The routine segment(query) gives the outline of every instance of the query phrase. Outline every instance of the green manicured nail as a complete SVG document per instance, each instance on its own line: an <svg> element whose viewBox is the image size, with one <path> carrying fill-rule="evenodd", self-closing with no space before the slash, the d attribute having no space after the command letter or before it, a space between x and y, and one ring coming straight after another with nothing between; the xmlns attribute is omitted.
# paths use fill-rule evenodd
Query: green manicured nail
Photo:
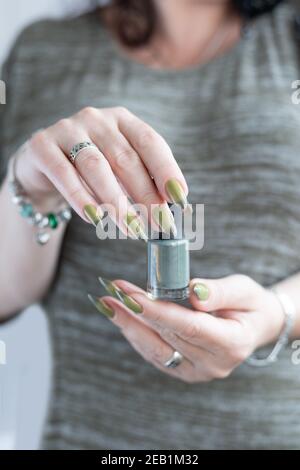
<svg viewBox="0 0 300 470"><path fill-rule="evenodd" d="M109 294L115 298L121 301L121 302L135 313L140 314L143 310L141 306L133 299L111 281L107 279L101 277L97 277L102 285Z"/></svg>
<svg viewBox="0 0 300 470"><path fill-rule="evenodd" d="M119 295L119 300L122 301L123 304L135 313L137 314L141 314L143 311L143 310L142 306L131 297L123 292L124 291L120 290L117 293L118 297Z"/></svg>
<svg viewBox="0 0 300 470"><path fill-rule="evenodd" d="M187 197L180 183L174 178L168 180L165 186L166 191L172 202L177 204L181 206L183 210L184 209L189 205L188 202Z"/></svg>
<svg viewBox="0 0 300 470"><path fill-rule="evenodd" d="M203 284L199 283L194 285L193 290L196 295L200 301L204 301L208 300L209 296L209 290L207 286Z"/></svg>
<svg viewBox="0 0 300 470"><path fill-rule="evenodd" d="M145 241L148 241L148 239L143 226L142 222L137 215L138 214L133 214L128 212L126 216L125 217L124 221L129 231L137 238L141 239Z"/></svg>
<svg viewBox="0 0 300 470"><path fill-rule="evenodd" d="M114 313L113 309L106 304L102 299L95 297L90 294L88 294L88 297L91 302L100 313L109 318L113 318L114 317Z"/></svg>
<svg viewBox="0 0 300 470"><path fill-rule="evenodd" d="M109 280L99 276L98 279L101 284L108 293L114 297L118 299L119 299L119 297L116 292L120 290L113 282Z"/></svg>
<svg viewBox="0 0 300 470"><path fill-rule="evenodd" d="M100 210L95 206L91 204L89 204L84 206L84 213L88 219L92 222L95 227L97 226L100 221L101 223L102 213L100 216Z"/></svg>
<svg viewBox="0 0 300 470"><path fill-rule="evenodd" d="M173 215L168 206L157 206L153 208L152 213L153 218L156 223L164 233L169 234L176 236L177 232L177 231Z"/></svg>

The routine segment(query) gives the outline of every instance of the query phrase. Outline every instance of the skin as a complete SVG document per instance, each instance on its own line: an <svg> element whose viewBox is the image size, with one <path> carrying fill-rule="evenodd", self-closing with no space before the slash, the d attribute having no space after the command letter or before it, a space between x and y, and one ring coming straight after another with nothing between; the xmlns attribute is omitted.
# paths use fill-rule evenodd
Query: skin
<svg viewBox="0 0 300 470"><path fill-rule="evenodd" d="M128 308L123 303L112 297L102 297L105 304L111 308L110 318L137 352L146 360L165 373L188 383L206 382L227 377L256 349L276 341L284 323L282 308L277 297L272 291L265 289L249 277L242 275L234 275L219 279L195 279L191 281L190 309L169 302L150 299L146 292L131 283L121 280L112 282L141 307L138 312ZM183 362L176 369L166 369L164 364L172 355L175 349L184 356ZM199 300L192 288L200 283L207 288L206 301ZM293 337L300 333L299 314ZM291 283L287 281L290 286L285 292L292 293ZM297 276L294 287L299 286L299 277Z"/></svg>
<svg viewBox="0 0 300 470"><path fill-rule="evenodd" d="M126 230L122 222L129 209L125 189L137 203L165 205L171 199L165 188L166 182L171 178L177 179L185 195L189 192L184 178L168 145L156 131L124 108L98 109L88 107L35 134L18 152L17 176L42 213L53 209L63 196L86 223L91 221L83 210L86 205L97 205L101 202L109 203L117 208L121 229ZM209 293L207 300L201 302L193 292L190 299L193 309L187 309L171 303L150 300L141 289L123 281L115 281L142 308L142 313L135 314L119 300L109 297L102 299L113 313L112 319L135 349L146 359L163 372L190 383L206 381L226 377L255 349L276 340L281 331L284 320L282 309L275 295L245 276L237 275L218 280L192 280L193 285L200 282L205 285ZM5 222L0 233L0 292L1 304L0 319L4 320L20 309L41 298L48 289L55 271L65 228L62 224L53 234L50 243L42 248L32 242L32 229L18 214L11 202L7 176L0 190L0 211ZM149 66L183 68L213 59L200 54L220 27L230 28L219 54L224 53L239 39L241 21L229 10L227 2L206 2L191 0L157 0L162 26L153 41L160 51L160 61L153 64L153 56L147 48L130 55L136 60L145 61ZM278 289L289 295L295 304L297 313L293 336L300 336L300 303L299 298L300 274L279 284ZM90 149L82 152L76 161L76 169L66 158L75 142L91 139L101 150ZM162 365L172 354L175 348L184 355L184 362L176 369L167 369ZM155 187L151 175L155 180Z"/></svg>

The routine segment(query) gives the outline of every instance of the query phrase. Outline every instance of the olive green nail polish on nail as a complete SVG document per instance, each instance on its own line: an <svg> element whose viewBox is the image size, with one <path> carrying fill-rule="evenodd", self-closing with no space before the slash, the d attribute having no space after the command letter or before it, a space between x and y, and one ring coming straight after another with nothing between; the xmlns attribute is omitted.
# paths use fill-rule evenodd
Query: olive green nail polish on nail
<svg viewBox="0 0 300 470"><path fill-rule="evenodd" d="M88 294L88 297L91 302L100 313L109 318L113 318L114 317L114 313L113 309L106 304L102 299L95 297L90 294Z"/></svg>
<svg viewBox="0 0 300 470"><path fill-rule="evenodd" d="M167 206L157 206L153 208L152 213L153 218L156 223L164 233L169 234L176 236L177 232L177 231L173 215L170 210Z"/></svg>
<svg viewBox="0 0 300 470"><path fill-rule="evenodd" d="M91 204L89 204L84 206L84 213L88 219L92 222L94 226L97 226L100 221L101 221L101 217L97 208L97 207Z"/></svg>
<svg viewBox="0 0 300 470"><path fill-rule="evenodd" d="M187 197L180 183L174 178L168 180L165 186L165 189L172 202L177 204L181 206L183 210L184 209L188 206L188 202Z"/></svg>
<svg viewBox="0 0 300 470"><path fill-rule="evenodd" d="M138 303L117 286L111 281L102 277L98 277L99 280L102 285L109 294L115 298L121 301L121 302L135 313L139 314L142 313L143 309Z"/></svg>
<svg viewBox="0 0 300 470"><path fill-rule="evenodd" d="M119 297L117 293L120 289L111 281L100 276L99 275L98 279L101 284L108 293L115 298L119 299Z"/></svg>
<svg viewBox="0 0 300 470"><path fill-rule="evenodd" d="M129 231L136 237L145 241L148 241L148 239L143 226L142 222L136 214L128 213L125 217L124 221Z"/></svg>
<svg viewBox="0 0 300 470"><path fill-rule="evenodd" d="M143 311L143 310L142 306L131 297L123 292L122 290L119 290L117 294L119 296L119 300L122 301L123 304L135 313L137 314L141 314Z"/></svg>
<svg viewBox="0 0 300 470"><path fill-rule="evenodd" d="M199 283L194 285L193 290L196 295L200 301L204 301L208 300L209 296L209 290L207 286L203 284Z"/></svg>

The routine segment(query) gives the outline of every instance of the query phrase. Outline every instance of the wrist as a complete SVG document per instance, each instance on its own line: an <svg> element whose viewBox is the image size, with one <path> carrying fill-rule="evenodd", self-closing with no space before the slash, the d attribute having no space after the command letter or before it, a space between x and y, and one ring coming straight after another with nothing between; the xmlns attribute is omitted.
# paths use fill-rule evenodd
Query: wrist
<svg viewBox="0 0 300 470"><path fill-rule="evenodd" d="M45 185L35 185L33 181L34 179L32 177L28 183L24 175L20 176L20 174L16 175L16 162L14 156L9 163L7 174L5 179L4 184L11 193L11 183L16 182L20 184L21 190L25 197L29 199L34 205L37 210L41 212L50 212L55 208L59 208L66 204L62 196L56 189L50 185L48 180L42 175L38 178L45 178ZM43 186L42 190L39 188Z"/></svg>
<svg viewBox="0 0 300 470"><path fill-rule="evenodd" d="M265 297L263 315L261 315L261 322L260 333L257 342L256 349L276 342L280 336L285 324L285 314L281 304L278 299L277 295L274 291L266 289L265 292Z"/></svg>
<svg viewBox="0 0 300 470"><path fill-rule="evenodd" d="M26 191L22 184L16 176L15 167L16 158L13 158L10 167L10 171L8 175L8 188L11 195L11 202L16 205L20 214L29 224L35 228L35 237L37 244L44 245L50 240L50 232L58 227L62 222L64 226L71 218L71 211L64 200L60 195L58 200L57 196L44 199L35 194L35 198Z"/></svg>
<svg viewBox="0 0 300 470"><path fill-rule="evenodd" d="M263 346L271 342L275 343L270 353L265 358L257 357L255 353L250 356L247 360L247 364L257 367L263 367L268 366L277 361L281 351L286 347L290 339L293 328L295 323L296 309L294 304L290 297L273 289L273 293L281 308L284 317L283 326L275 342L274 335L277 329L274 325L278 325L277 321L272 324L274 328L270 328L270 335L265 337L265 342L261 345ZM273 314L274 319L279 320L278 316ZM267 307L270 307L269 302Z"/></svg>

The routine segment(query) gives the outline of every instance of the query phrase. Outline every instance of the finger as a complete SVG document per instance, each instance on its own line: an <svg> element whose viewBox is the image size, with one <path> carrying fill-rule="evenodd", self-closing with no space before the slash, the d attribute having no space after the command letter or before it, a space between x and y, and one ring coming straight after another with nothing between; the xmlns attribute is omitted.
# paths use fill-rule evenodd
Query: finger
<svg viewBox="0 0 300 470"><path fill-rule="evenodd" d="M154 183L139 156L120 132L114 132L110 129L102 140L102 146L103 152L109 161L113 171L116 175L124 188L135 204L139 204L141 212L144 218L150 222L154 223L153 228L155 231L159 228L164 232L176 234L176 229L173 215L167 204L159 193Z"/></svg>
<svg viewBox="0 0 300 470"><path fill-rule="evenodd" d="M204 347L194 346L181 339L174 331L154 321L152 325L160 335L164 339L172 346L176 349L176 347L183 350L185 356L193 362L194 362L194 359L198 357L198 353L202 348L202 351L210 355L210 356L215 354ZM123 291L127 293L128 295L139 292L143 295L147 295L145 291L137 286L127 281L121 280L117 280L112 282ZM140 315L140 319L147 322L144 315Z"/></svg>
<svg viewBox="0 0 300 470"><path fill-rule="evenodd" d="M203 347L197 346L190 343L183 339L174 332L167 328L156 325L154 328L157 333L173 348L181 351L184 356L188 359L195 365L199 363L205 364L208 359L210 363L215 357L215 353Z"/></svg>
<svg viewBox="0 0 300 470"><path fill-rule="evenodd" d="M184 208L187 204L187 198L188 188L184 177L176 161L170 148L164 139L154 129L125 109L118 113L118 124L121 131L141 158L150 175L153 176L156 185L163 198L171 202L181 203ZM173 191L168 185L168 181L173 181L175 184ZM177 181L178 187L176 188Z"/></svg>
<svg viewBox="0 0 300 470"><path fill-rule="evenodd" d="M198 377L201 377L201 381L208 381L217 378L224 378L229 375L231 370L228 364L229 361L224 358L224 354L216 354L206 349L193 345L182 339L179 336L167 329L163 329L160 333L161 338L173 348L178 351L193 364Z"/></svg>
<svg viewBox="0 0 300 470"><path fill-rule="evenodd" d="M226 323L226 319L216 318L206 313L200 313L170 302L155 300L150 299L146 292L138 288L131 284L124 281L113 281L140 306L140 317L154 328L165 328L175 333L184 340L213 352L228 344L228 339L232 336L230 333L230 325Z"/></svg>
<svg viewBox="0 0 300 470"><path fill-rule="evenodd" d="M168 368L164 365L173 355L174 349L161 339L159 335L148 326L141 322L138 317L134 317L119 301L110 297L103 297L102 300L113 309L114 315L111 319L112 322L121 329L122 333L138 353L148 362L153 364L161 370L175 377L181 377L193 375L193 366L185 357L181 364L175 369Z"/></svg>
<svg viewBox="0 0 300 470"><path fill-rule="evenodd" d="M139 204L143 216L147 220L154 223L153 229L160 227L162 231L176 233L176 229L173 215L161 194L159 192L145 165L140 156L120 131L115 120L109 115L107 111L100 111L97 119L92 121L88 118L89 126L89 133L93 141L101 150L107 159L113 172L121 183L126 192L136 204ZM95 120L97 121L99 125L95 126ZM107 116L107 120L102 116Z"/></svg>
<svg viewBox="0 0 300 470"><path fill-rule="evenodd" d="M119 293L130 295L126 298L127 302L125 302L125 297L123 294L123 304L136 313L140 313L140 308L132 308L135 307L140 307L137 305L133 305L131 300L130 293L135 293L139 292L143 295L146 295L145 291L131 283L121 280L110 281L101 277L99 277L100 282L107 292L113 296L113 297L118 298L116 294L116 288L119 289ZM176 333L165 327L159 323L153 322L151 326L168 343L176 349L177 346L179 349L184 348L184 355L190 360L194 352L194 357L197 357L197 351L199 351L199 347L195 347L179 338ZM143 315L139 315L139 320L149 326L149 324ZM208 351L211 356L213 354L209 351ZM207 351L204 347L203 351Z"/></svg>
<svg viewBox="0 0 300 470"><path fill-rule="evenodd" d="M164 332L166 340L151 328L140 321L140 317L135 317L130 313L129 315L130 319L126 318L127 308L117 300L109 297L104 297L105 302L113 308L115 315L112 320L116 325L120 327L124 335L136 350L141 354L144 359L153 364L159 369L168 374L182 379L188 382L206 382L224 375L223 368L217 365L217 361L213 355L205 351L190 345L179 338L175 338L170 332ZM174 369L170 369L165 366L166 361L172 358L174 351L180 352L183 357L182 363ZM191 360L191 351L193 349L194 361ZM117 316L119 310L120 312L119 318Z"/></svg>
<svg viewBox="0 0 300 470"><path fill-rule="evenodd" d="M190 301L195 309L207 312L229 309L247 311L255 309L260 304L260 300L263 288L253 280L247 276L241 275L232 275L227 277L215 280L209 279L193 279L190 284L191 288Z"/></svg>
<svg viewBox="0 0 300 470"><path fill-rule="evenodd" d="M129 207L129 202L112 171L108 161L98 148L94 147L89 147L81 151L74 162L76 169L85 182L95 195L99 201L105 204L107 210L111 218L126 235L128 226L128 215L136 215L135 211ZM75 125L71 119L58 121L49 131L65 155L69 155L74 145L80 142L91 141L91 139L85 130ZM142 229L140 234L144 235Z"/></svg>
<svg viewBox="0 0 300 470"><path fill-rule="evenodd" d="M77 172L60 149L53 142L49 137L46 131L40 131L33 136L30 142L30 149L37 155L37 166L39 171L45 175L82 219L89 222L84 212L86 206L91 204L97 207L98 203L86 189L83 184Z"/></svg>

